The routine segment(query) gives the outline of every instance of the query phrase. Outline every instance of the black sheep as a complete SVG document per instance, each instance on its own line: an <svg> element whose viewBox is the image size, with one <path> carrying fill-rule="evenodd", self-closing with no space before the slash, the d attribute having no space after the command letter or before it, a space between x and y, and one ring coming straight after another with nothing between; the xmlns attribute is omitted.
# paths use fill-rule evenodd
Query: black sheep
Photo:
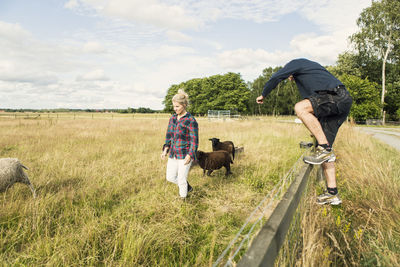
<svg viewBox="0 0 400 267"><path fill-rule="evenodd" d="M226 177L227 175L232 174L230 170L230 163L234 163L233 162L230 155L227 151L222 150L210 152L204 152L199 150L198 152L197 150L197 156L198 162L200 166L203 170L203 174L204 176L206 169L207 171L207 175L210 176L211 172L215 170L220 169L223 165L226 169Z"/></svg>
<svg viewBox="0 0 400 267"><path fill-rule="evenodd" d="M235 156L235 149L234 145L232 141L228 141L220 142L220 139L216 138L210 138L212 139L208 139L212 142L212 145L213 151L224 150L231 154L232 156L232 160L234 160Z"/></svg>

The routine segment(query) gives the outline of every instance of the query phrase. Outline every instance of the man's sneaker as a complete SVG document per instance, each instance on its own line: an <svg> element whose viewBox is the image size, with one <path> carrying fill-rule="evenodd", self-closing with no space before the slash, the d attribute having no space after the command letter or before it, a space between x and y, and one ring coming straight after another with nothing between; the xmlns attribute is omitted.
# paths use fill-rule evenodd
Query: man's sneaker
<svg viewBox="0 0 400 267"><path fill-rule="evenodd" d="M342 203L342 201L339 195L340 194L333 195L326 191L326 192L322 194L317 197L317 204L321 204L319 205L325 204L338 205Z"/></svg>
<svg viewBox="0 0 400 267"><path fill-rule="evenodd" d="M318 146L315 152L308 156L304 156L303 161L306 163L310 164L317 165L321 164L325 162L331 162L335 161L336 158L334 153L333 150L329 151L320 146Z"/></svg>
<svg viewBox="0 0 400 267"><path fill-rule="evenodd" d="M333 153L333 157L332 157L328 160L325 162L335 162L336 161L336 157Z"/></svg>
<svg viewBox="0 0 400 267"><path fill-rule="evenodd" d="M189 185L191 184L187 183L188 184L187 191L188 193L193 191L193 188Z"/></svg>

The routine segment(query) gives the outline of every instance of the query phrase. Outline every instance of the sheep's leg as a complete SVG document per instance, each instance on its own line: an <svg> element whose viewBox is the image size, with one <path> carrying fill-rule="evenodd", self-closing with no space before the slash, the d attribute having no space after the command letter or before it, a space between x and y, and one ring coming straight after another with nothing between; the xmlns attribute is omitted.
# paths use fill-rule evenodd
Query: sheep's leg
<svg viewBox="0 0 400 267"><path fill-rule="evenodd" d="M208 176L211 176L211 173L214 171L212 170L208 170L207 173Z"/></svg>
<svg viewBox="0 0 400 267"><path fill-rule="evenodd" d="M203 170L203 176L205 176L205 174L206 170L204 168Z"/></svg>
<svg viewBox="0 0 400 267"><path fill-rule="evenodd" d="M226 166L225 164L226 172L225 176L229 176L227 175L231 174L233 173L230 171L230 165L229 162Z"/></svg>

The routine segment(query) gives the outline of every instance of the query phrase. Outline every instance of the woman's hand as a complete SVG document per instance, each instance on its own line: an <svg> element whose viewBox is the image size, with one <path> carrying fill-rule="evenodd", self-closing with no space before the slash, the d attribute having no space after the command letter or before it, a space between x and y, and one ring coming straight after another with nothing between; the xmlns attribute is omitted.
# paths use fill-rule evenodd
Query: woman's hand
<svg viewBox="0 0 400 267"><path fill-rule="evenodd" d="M184 165L186 165L190 163L191 159L190 155L186 155L184 163Z"/></svg>
<svg viewBox="0 0 400 267"><path fill-rule="evenodd" d="M168 148L167 146L161 154L161 158L163 161L168 153Z"/></svg>

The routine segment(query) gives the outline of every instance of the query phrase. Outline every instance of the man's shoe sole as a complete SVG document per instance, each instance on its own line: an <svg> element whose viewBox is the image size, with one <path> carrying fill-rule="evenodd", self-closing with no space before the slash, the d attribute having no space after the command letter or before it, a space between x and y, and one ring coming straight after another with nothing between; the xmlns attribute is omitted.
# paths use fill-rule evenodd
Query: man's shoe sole
<svg viewBox="0 0 400 267"><path fill-rule="evenodd" d="M321 202L317 202L317 204L322 205L326 204L335 205L339 205L343 202L340 200L339 201L329 202L330 201Z"/></svg>
<svg viewBox="0 0 400 267"><path fill-rule="evenodd" d="M316 165L320 165L325 162L328 162L330 160L328 159L327 159L323 161L318 163L309 161L307 159L303 159L304 162L308 164Z"/></svg>

